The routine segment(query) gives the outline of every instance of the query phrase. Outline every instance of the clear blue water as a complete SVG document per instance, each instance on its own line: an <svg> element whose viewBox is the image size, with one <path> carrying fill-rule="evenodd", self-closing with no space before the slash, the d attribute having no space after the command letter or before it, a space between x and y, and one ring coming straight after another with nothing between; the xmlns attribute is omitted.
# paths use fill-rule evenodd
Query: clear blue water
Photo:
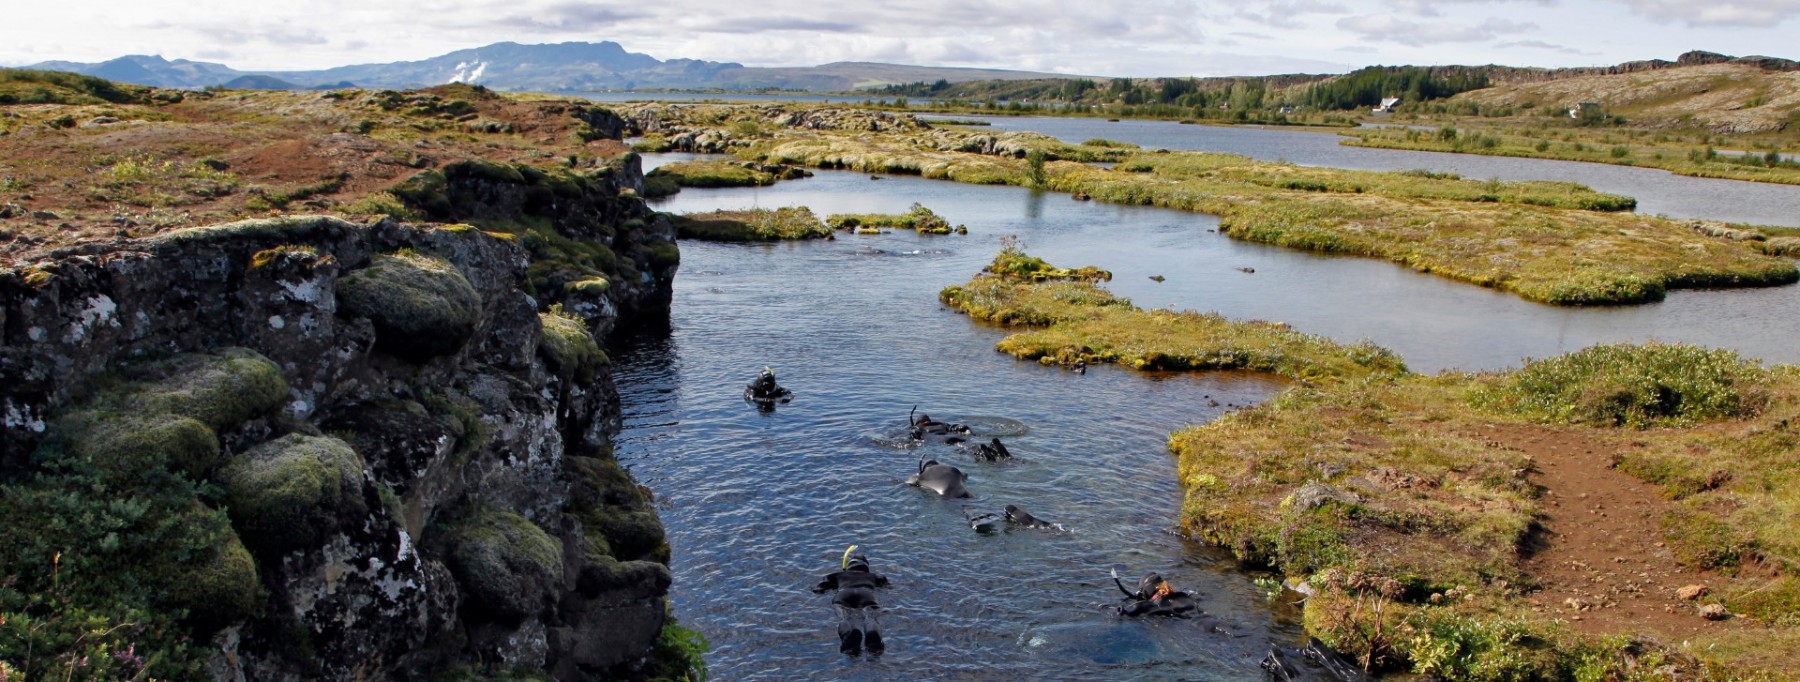
<svg viewBox="0 0 1800 682"><path fill-rule="evenodd" d="M1800 362L1800 287L1677 293L1661 304L1615 309L1557 309L1368 259L1321 256L1234 241L1217 234L1210 215L1072 201L1067 195L842 172L819 172L816 177L763 188L682 192L657 207L668 212L806 204L818 212L900 212L916 201L969 228L969 236L841 235L836 241L751 245L684 242L670 332L641 336L614 353L626 415L617 455L655 495L673 550L675 613L714 642L708 659L717 680L950 679L1261 680L1255 661L1270 644L1298 644L1297 610L1258 588L1223 555L1169 533L1182 501L1166 434L1272 396L1282 384L1266 377L1228 373L1150 375L1098 366L1081 375L1015 360L991 348L1004 334L939 306L936 291L972 277L1010 235L1055 264L1095 264L1116 272L1110 288L1143 306L1217 310L1231 317L1273 319L1348 342L1368 338L1400 352L1415 370L1499 368L1605 341L1683 340L1733 348L1771 361ZM807 590L854 542L894 584L881 595L890 650L881 657L839 655L828 597ZM1115 566L1128 578L1153 569L1201 595L1208 620L1132 622L1108 614L1116 594L1105 574ZM1018 459L991 465L947 448L921 453L900 437L913 405L941 420L969 421L1003 437ZM924 453L968 471L975 500L951 502L903 484ZM1026 529L977 534L964 519L1008 504L1071 527L1067 534ZM742 402L742 386L767 364L798 397L770 414Z"/></svg>

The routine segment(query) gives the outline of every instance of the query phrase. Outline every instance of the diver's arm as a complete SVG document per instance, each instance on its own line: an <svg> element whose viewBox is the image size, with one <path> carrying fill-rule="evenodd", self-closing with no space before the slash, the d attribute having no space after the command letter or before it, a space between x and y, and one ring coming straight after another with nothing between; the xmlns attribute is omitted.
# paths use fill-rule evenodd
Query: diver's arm
<svg viewBox="0 0 1800 682"><path fill-rule="evenodd" d="M812 591L816 593L823 593L837 588L836 574L832 574L824 577L822 581L812 588Z"/></svg>
<svg viewBox="0 0 1800 682"><path fill-rule="evenodd" d="M1111 576L1119 590L1128 598L1137 599L1142 598L1139 594L1126 589L1123 585L1115 569L1111 569Z"/></svg>

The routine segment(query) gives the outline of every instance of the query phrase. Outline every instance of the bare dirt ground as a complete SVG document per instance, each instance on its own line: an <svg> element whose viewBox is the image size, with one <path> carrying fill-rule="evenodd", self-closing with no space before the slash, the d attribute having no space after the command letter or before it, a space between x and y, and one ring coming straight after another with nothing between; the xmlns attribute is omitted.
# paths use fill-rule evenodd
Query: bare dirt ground
<svg viewBox="0 0 1800 682"><path fill-rule="evenodd" d="M1684 599L1680 591L1698 585L1715 594L1733 579L1729 576L1681 567L1663 543L1659 522L1673 505L1654 486L1614 469L1611 448L1578 429L1504 424L1489 431L1489 437L1504 446L1522 451L1536 462L1532 480L1543 488L1541 533L1521 567L1541 588L1526 598L1535 610L1566 619L1574 628L1592 634L1649 634L1671 644L1747 626L1743 619L1709 620L1699 613L1705 598Z"/></svg>

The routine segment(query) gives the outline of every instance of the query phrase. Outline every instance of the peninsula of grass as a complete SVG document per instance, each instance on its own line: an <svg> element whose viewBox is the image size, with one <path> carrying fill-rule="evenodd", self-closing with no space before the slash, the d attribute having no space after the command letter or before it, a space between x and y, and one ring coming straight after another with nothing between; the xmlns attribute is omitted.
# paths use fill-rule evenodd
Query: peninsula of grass
<svg viewBox="0 0 1800 682"><path fill-rule="evenodd" d="M1093 267L1061 269L1007 246L984 271L965 285L948 287L940 292L940 301L975 318L1004 326L1030 328L1001 340L995 348L1019 358L1048 364L1113 363L1140 370L1214 370L1237 369L1265 372L1303 381L1341 380L1372 375L1403 374L1404 363L1391 352L1368 343L1342 345L1320 336L1299 333L1282 323L1228 320L1218 314L1143 310L1096 285L1111 274Z"/></svg>
<svg viewBox="0 0 1800 682"><path fill-rule="evenodd" d="M657 112L660 121L687 116L683 125L729 136L733 120L758 120L762 135L734 147L743 158L811 167L913 175L978 184L1007 184L1069 193L1079 198L1209 213L1221 216L1221 232L1235 238L1305 250L1380 258L1436 275L1511 292L1529 300L1556 305L1617 305L1660 301L1669 289L1782 285L1800 280L1800 272L1769 245L1715 236L1694 229L1695 223L1630 213L1636 201L1570 183L1482 181L1423 171L1377 172L1303 167L1214 153L1153 151L1098 140L1075 146L1045 137L933 129L906 118L872 119L811 113L812 120L842 120L842 127L783 127L779 122L799 115L781 107L696 108ZM1088 161L1113 161L1115 169L1098 168ZM1737 226L1744 231L1768 231L1754 226Z"/></svg>
<svg viewBox="0 0 1800 682"><path fill-rule="evenodd" d="M1291 388L1270 402L1170 436L1187 496L1180 523L1184 533L1229 549L1246 564L1271 568L1316 591L1305 607L1308 632L1378 668L1409 670L1438 679L1541 680L1689 679L1786 680L1800 651L1800 546L1792 530L1800 521L1800 429L1800 368L1766 369L1726 351L1654 343L1646 346L1602 346L1492 374L1374 375L1343 382ZM1537 584L1522 564L1544 511L1539 506L1544 487L1567 483L1543 479L1544 461L1496 440L1495 433L1576 435L1611 453L1615 468L1661 489L1670 502L1659 536L1624 540L1661 547L1687 568L1716 572L1709 601L1748 621L1679 649L1625 633L1604 637L1580 633L1564 619L1580 612L1530 603ZM1666 667L1666 676L1640 677L1630 673ZM1549 450L1536 457L1569 456Z"/></svg>
<svg viewBox="0 0 1800 682"><path fill-rule="evenodd" d="M923 205L915 202L906 213L894 214L832 214L826 218L827 225L834 229L852 231L859 234L877 234L884 228L913 230L920 234L946 235L952 233L967 234L966 226L959 225L952 227L948 221Z"/></svg>
<svg viewBox="0 0 1800 682"><path fill-rule="evenodd" d="M1344 132L1346 145L1376 148L1475 154L1574 161L1654 168L1685 176L1800 185L1800 164L1792 153L1766 152L1723 152L1713 147L1711 135L1696 135L1694 140L1666 132L1622 129L1531 126L1505 126L1475 121L1458 121L1429 131L1415 128L1374 128Z"/></svg>
<svg viewBox="0 0 1800 682"><path fill-rule="evenodd" d="M821 239L833 239L833 230L825 225L809 208L801 206L771 209L724 210L671 216L679 238L706 241L740 242Z"/></svg>

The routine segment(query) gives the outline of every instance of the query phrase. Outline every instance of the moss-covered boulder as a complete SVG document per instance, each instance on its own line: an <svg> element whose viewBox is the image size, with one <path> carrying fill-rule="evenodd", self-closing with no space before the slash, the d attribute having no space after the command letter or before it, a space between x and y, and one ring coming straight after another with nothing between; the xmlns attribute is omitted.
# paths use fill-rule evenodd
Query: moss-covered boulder
<svg viewBox="0 0 1800 682"><path fill-rule="evenodd" d="M282 405L288 397L289 389L278 366L255 351L242 348L227 348L215 352L185 354L135 370L131 376L144 382L130 393L127 402L132 409L145 413L171 414L196 420L215 430L231 428Z"/></svg>
<svg viewBox="0 0 1800 682"><path fill-rule="evenodd" d="M189 621L206 629L216 628L256 615L263 598L256 562L237 535L225 527L209 548L189 554L184 560L180 555L171 555L154 563L152 573L160 579L160 599L168 606L187 611ZM217 511L196 508L198 513L212 515Z"/></svg>
<svg viewBox="0 0 1800 682"><path fill-rule="evenodd" d="M188 417L163 413L123 413L101 408L74 413L58 421L58 429L66 455L86 462L108 474L124 478L137 478L154 469L165 468L186 474L194 480L204 480L218 462L220 453L218 437L214 431L199 421Z"/></svg>
<svg viewBox="0 0 1800 682"><path fill-rule="evenodd" d="M579 320L559 314L543 313L540 317L543 330L537 351L544 359L550 370L565 380L574 380L585 384L593 381L596 370L611 363L609 358L600 347L584 323Z"/></svg>
<svg viewBox="0 0 1800 682"><path fill-rule="evenodd" d="M464 506L430 530L432 544L442 546L447 565L466 595L465 608L500 620L515 621L551 608L561 590L564 570L561 543L520 514L477 502Z"/></svg>
<svg viewBox="0 0 1800 682"><path fill-rule="evenodd" d="M349 445L335 438L292 434L260 445L230 462L219 474L231 518L251 546L265 557L273 557L295 549L316 545L340 527L342 520L358 518L367 512L362 493L363 463Z"/></svg>
<svg viewBox="0 0 1800 682"><path fill-rule="evenodd" d="M340 314L353 318L368 318L374 324L377 348L409 360L420 361L456 352L465 346L473 334L481 314L480 298L468 280L448 261L416 253L403 252L375 257L371 265L340 278L337 285L337 300Z"/></svg>
<svg viewBox="0 0 1800 682"><path fill-rule="evenodd" d="M641 488L614 459L599 457L570 457L569 466L575 473L575 482L570 491L569 512L584 523L591 551L622 560L653 559L666 562L665 529L645 498Z"/></svg>

